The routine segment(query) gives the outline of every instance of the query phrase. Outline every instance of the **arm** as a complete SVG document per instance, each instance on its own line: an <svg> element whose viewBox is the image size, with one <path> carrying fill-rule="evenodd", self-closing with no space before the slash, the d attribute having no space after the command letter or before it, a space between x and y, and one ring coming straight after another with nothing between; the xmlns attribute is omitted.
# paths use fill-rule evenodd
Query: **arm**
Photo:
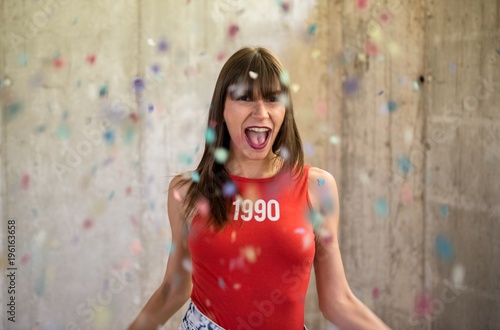
<svg viewBox="0 0 500 330"><path fill-rule="evenodd" d="M184 225L184 221L181 214L181 202L174 198L174 190L180 179L179 175L171 181L168 193L168 213L172 234L172 252L169 256L166 270L164 278L160 286L154 293L130 326L128 330L156 330L159 325L163 325L166 321L182 307L189 297L192 289L191 277L191 273L182 266L183 259L191 260L191 258L187 244L187 235L183 232ZM185 185L177 189L180 196L185 196L188 187Z"/></svg>
<svg viewBox="0 0 500 330"><path fill-rule="evenodd" d="M319 303L319 307L326 319L333 323L341 329L389 329L386 325L353 294L348 284L342 262L338 241L339 203L336 181L331 174L318 168L311 168L309 174L309 195L314 212L321 214L322 220L316 229L316 252L314 264ZM321 183L317 183L319 178Z"/></svg>

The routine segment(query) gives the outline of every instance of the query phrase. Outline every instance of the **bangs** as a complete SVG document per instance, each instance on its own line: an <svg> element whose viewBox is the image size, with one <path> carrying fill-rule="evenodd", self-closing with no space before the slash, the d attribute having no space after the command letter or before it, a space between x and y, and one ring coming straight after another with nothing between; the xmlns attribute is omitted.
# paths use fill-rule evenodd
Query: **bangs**
<svg viewBox="0 0 500 330"><path fill-rule="evenodd" d="M229 96L234 100L241 96L247 96L253 100L261 98L268 98L272 96L281 96L288 95L288 86L282 83L280 77L283 73L280 65L271 58L264 58L263 54L256 53L245 61L241 61L235 71L237 74L229 80L228 89Z"/></svg>

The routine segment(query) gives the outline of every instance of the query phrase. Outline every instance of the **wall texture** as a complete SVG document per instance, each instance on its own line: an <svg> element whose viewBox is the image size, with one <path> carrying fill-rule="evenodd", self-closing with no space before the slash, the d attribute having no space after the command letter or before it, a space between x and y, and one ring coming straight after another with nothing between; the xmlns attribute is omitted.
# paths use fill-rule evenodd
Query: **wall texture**
<svg viewBox="0 0 500 330"><path fill-rule="evenodd" d="M289 70L295 111L309 164L328 169L337 179L341 201L340 241L348 280L355 293L394 329L500 329L500 300L499 199L500 117L498 111L500 100L500 1L491 0L467 1L356 0L254 1L231 0L183 1L126 0L122 1L38 0L4 0L0 2L0 115L2 247L0 267L14 277L1 276L2 329L124 329L161 282L171 247L165 197L169 181L175 174L193 169L201 155L208 108L217 74L227 57L243 45L262 45L273 50ZM309 329L335 329L320 316L312 275L305 318ZM15 259L9 259L9 219L15 223ZM184 308L162 328L176 329ZM15 297L15 323L8 321L11 297ZM14 282L15 294L8 292Z"/></svg>

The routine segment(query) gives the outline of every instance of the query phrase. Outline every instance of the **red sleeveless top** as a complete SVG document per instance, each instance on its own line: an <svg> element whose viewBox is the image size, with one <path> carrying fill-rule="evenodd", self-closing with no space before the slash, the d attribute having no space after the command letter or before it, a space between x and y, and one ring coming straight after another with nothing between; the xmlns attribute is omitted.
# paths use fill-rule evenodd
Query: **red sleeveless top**
<svg viewBox="0 0 500 330"><path fill-rule="evenodd" d="M314 234L312 225L308 220L310 205L308 194L308 173L310 166L306 164L303 175L299 178L283 171L272 177L253 179L235 176L230 176L241 194L234 197L231 208L228 213L228 222L221 232L207 224L207 219L198 214L192 220L188 239L188 243L192 259L192 275L193 287L191 299L201 312L226 329L236 330L241 329L303 329L304 321L304 305L310 274L315 252Z"/></svg>

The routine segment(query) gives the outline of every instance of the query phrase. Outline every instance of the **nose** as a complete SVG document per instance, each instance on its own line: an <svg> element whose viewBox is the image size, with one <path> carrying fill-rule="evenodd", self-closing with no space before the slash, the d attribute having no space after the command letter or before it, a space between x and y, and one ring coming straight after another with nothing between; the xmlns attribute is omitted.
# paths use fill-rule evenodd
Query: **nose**
<svg viewBox="0 0 500 330"><path fill-rule="evenodd" d="M267 118L269 117L268 110L266 104L263 99L260 99L255 102L254 110L253 112L253 116L259 118Z"/></svg>

